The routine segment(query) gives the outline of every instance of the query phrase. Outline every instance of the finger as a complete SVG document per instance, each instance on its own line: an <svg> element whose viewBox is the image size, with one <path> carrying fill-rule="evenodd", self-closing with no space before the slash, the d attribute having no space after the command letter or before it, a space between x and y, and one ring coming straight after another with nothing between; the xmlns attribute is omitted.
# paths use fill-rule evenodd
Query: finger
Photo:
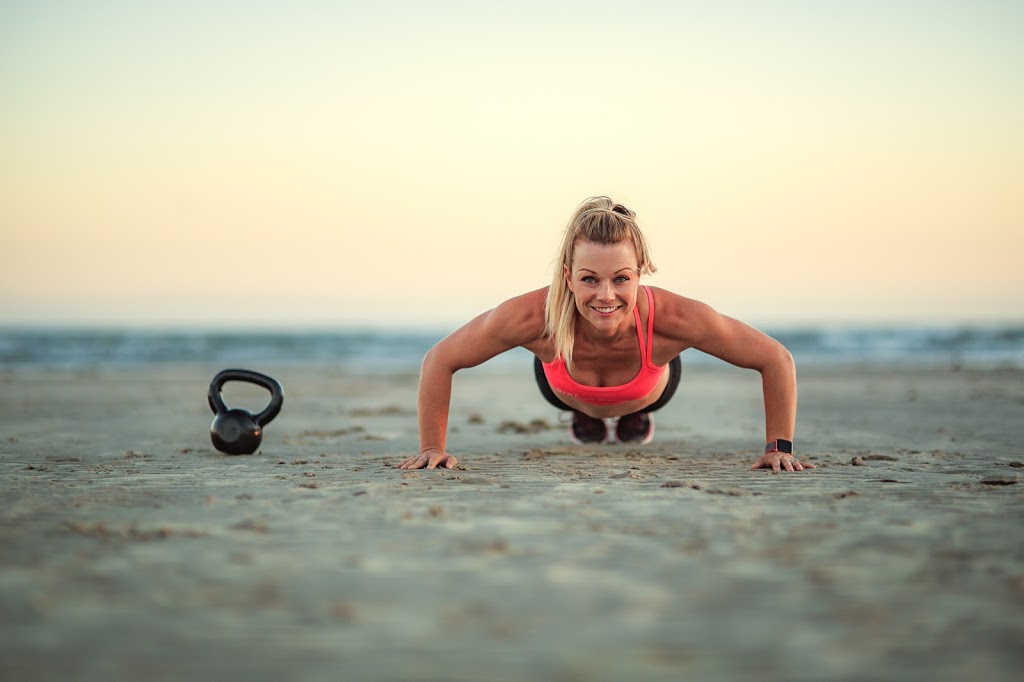
<svg viewBox="0 0 1024 682"><path fill-rule="evenodd" d="M771 461L773 472L777 473L781 473L780 460L777 458L773 458Z"/></svg>
<svg viewBox="0 0 1024 682"><path fill-rule="evenodd" d="M457 458L453 456L449 456L445 465L446 469L451 469L455 467L457 463Z"/></svg>
<svg viewBox="0 0 1024 682"><path fill-rule="evenodd" d="M761 469L762 468L766 468L766 464L764 461L764 457L759 457L757 461L752 465L751 470Z"/></svg>
<svg viewBox="0 0 1024 682"><path fill-rule="evenodd" d="M801 463L804 468L807 468L812 469L816 468L816 465L809 463Z"/></svg>
<svg viewBox="0 0 1024 682"><path fill-rule="evenodd" d="M429 458L428 463L426 467L428 469L434 469L441 463L442 463L447 456L445 453L442 452L438 455L434 455Z"/></svg>
<svg viewBox="0 0 1024 682"><path fill-rule="evenodd" d="M794 459L792 463L795 470L797 471L801 471L804 469L803 464L795 459Z"/></svg>
<svg viewBox="0 0 1024 682"><path fill-rule="evenodd" d="M786 471L791 472L795 471L794 470L793 464L794 460L790 459L786 460L784 460L783 464Z"/></svg>
<svg viewBox="0 0 1024 682"><path fill-rule="evenodd" d="M426 455L419 455L406 460L400 468L409 469L415 469L422 468L426 463Z"/></svg>

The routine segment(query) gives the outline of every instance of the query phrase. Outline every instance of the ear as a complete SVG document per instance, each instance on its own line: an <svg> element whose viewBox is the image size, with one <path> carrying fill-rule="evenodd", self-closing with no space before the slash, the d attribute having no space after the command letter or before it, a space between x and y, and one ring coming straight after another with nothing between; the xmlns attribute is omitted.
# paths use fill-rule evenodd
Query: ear
<svg viewBox="0 0 1024 682"><path fill-rule="evenodd" d="M567 284L568 289L572 292L575 293L572 279L571 272L568 266L563 265L563 274Z"/></svg>

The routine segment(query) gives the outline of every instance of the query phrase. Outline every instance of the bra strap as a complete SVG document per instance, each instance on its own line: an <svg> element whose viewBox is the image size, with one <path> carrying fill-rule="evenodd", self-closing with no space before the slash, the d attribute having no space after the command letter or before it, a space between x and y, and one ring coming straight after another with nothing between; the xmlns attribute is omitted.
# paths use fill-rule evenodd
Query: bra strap
<svg viewBox="0 0 1024 682"><path fill-rule="evenodd" d="M653 341L654 319L654 297L649 287L643 286L647 296L649 307L648 316L646 354L646 363L649 364L653 362Z"/></svg>

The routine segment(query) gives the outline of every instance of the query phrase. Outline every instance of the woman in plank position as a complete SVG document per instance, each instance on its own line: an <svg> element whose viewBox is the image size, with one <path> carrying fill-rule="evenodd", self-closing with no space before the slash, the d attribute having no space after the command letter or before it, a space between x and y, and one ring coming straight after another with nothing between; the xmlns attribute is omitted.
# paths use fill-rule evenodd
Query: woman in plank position
<svg viewBox="0 0 1024 682"><path fill-rule="evenodd" d="M399 464L399 469L454 467L458 460L445 449L453 372L480 364L514 347L523 347L535 355L535 374L543 396L556 407L573 412L569 436L575 442L650 442L654 431L653 412L668 403L680 382L680 352L693 347L737 366L756 370L762 375L767 445L752 467L792 472L815 467L794 457L792 445L797 401L795 366L791 355L779 342L739 321L720 314L703 303L658 288L640 285L640 278L655 271L645 239L637 224L634 212L604 196L589 198L577 208L564 233L560 261L551 286L516 297L477 317L432 347L423 360L418 397L420 452ZM605 427L609 418L617 418L613 434Z"/></svg>

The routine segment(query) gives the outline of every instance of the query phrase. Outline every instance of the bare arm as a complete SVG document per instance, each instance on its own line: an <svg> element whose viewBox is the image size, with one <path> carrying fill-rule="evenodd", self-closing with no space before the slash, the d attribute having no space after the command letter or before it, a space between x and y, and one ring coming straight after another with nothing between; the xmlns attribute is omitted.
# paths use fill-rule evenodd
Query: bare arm
<svg viewBox="0 0 1024 682"><path fill-rule="evenodd" d="M476 366L510 349L535 341L543 333L543 310L545 290L538 290L505 302L494 309L480 315L438 343L426 354L421 369L418 397L418 422L420 438L420 453L402 462L398 467L404 469L454 467L458 460L446 452L446 439L453 375L458 370Z"/></svg>
<svg viewBox="0 0 1024 682"><path fill-rule="evenodd" d="M765 443L780 439L792 441L794 437L797 405L797 386L795 364L789 351L775 339L733 318L720 314L705 304L661 291L666 301L666 324L663 331L659 324L659 334L663 333L688 347L693 347L736 366L756 370L761 374L765 416ZM784 467L789 470L815 467L810 464L803 464L785 454L776 452L760 456L752 468L771 468L777 471Z"/></svg>

